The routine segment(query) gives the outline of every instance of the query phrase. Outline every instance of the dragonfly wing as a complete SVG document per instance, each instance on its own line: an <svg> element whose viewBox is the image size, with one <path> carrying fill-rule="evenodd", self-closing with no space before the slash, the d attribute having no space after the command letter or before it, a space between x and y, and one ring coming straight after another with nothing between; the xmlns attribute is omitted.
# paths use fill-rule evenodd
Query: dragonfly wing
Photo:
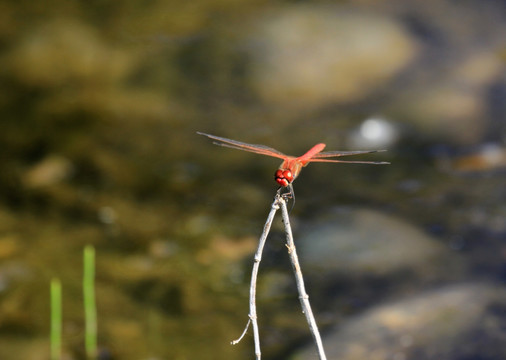
<svg viewBox="0 0 506 360"><path fill-rule="evenodd" d="M348 156L374 153L387 151L385 150L367 150L365 151L337 151L321 152L314 155L311 161L317 161L313 159L319 159L333 157Z"/></svg>
<svg viewBox="0 0 506 360"><path fill-rule="evenodd" d="M342 163L350 163L367 164L382 165L386 164L390 164L389 162L377 161L362 161L346 160L342 160L324 159L314 158L308 161L311 162L323 162Z"/></svg>
<svg viewBox="0 0 506 360"><path fill-rule="evenodd" d="M277 150L273 148L264 145L256 144L250 144L230 139L204 133L198 131L197 134L204 135L216 141L212 142L217 145L231 148L255 153L269 156L284 159L288 158L288 156Z"/></svg>

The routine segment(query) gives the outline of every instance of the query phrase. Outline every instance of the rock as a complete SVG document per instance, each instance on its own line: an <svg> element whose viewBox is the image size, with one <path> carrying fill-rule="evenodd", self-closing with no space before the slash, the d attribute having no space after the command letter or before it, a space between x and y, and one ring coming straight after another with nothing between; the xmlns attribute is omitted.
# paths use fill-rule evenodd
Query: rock
<svg viewBox="0 0 506 360"><path fill-rule="evenodd" d="M493 285L475 284L474 283L449 286L417 295L411 298L376 307L343 323L340 327L322 338L328 359L353 360L363 359L376 360L399 359L451 359L474 358L469 354L479 355L488 349L482 349L480 344L485 337L491 340L500 336L500 328L487 325L488 321L497 323L498 316L487 310L493 304L505 296L504 290ZM301 360L317 359L314 346L311 344L292 359ZM506 353L506 346L504 342L492 351L495 355L483 358L492 359L502 359ZM476 330L481 334L469 342L464 340ZM467 357L462 357L465 352Z"/></svg>
<svg viewBox="0 0 506 360"><path fill-rule="evenodd" d="M412 123L416 128L419 136L423 135L441 141L463 145L479 143L489 130L489 122L483 120L489 117L489 105L490 99L487 98L490 87L501 75L503 71L503 63L495 53L493 49L488 48L479 53L474 49L468 51L471 55L464 54L457 60L452 62L450 70L431 69L432 73L426 76L428 80L421 81L409 90L399 95L396 102L391 105L391 113L396 113L399 120Z"/></svg>
<svg viewBox="0 0 506 360"><path fill-rule="evenodd" d="M406 66L416 55L417 47L414 41L399 23L387 18L367 14L357 11L345 11L336 7L294 6L271 14L258 21L253 32L253 45L250 49L252 59L251 80L259 95L268 102L273 102L297 107L316 106L331 102L344 102L355 101L366 96L390 80Z"/></svg>
<svg viewBox="0 0 506 360"><path fill-rule="evenodd" d="M24 175L23 180L25 184L28 188L36 188L55 185L68 179L74 171L74 167L71 161L64 157L57 155L49 155L28 169Z"/></svg>
<svg viewBox="0 0 506 360"><path fill-rule="evenodd" d="M339 209L337 213L333 213L320 221L301 231L297 237L297 241L300 257L305 270L316 270L330 272L342 272L358 274L384 274L405 269L427 268L426 264L431 263L439 258L448 255L443 246L414 226L394 217L368 209Z"/></svg>
<svg viewBox="0 0 506 360"><path fill-rule="evenodd" d="M7 65L12 75L26 85L44 88L58 87L71 84L100 83L114 83L124 78L130 71L134 62L132 58L124 52L115 49L111 49L102 41L99 33L93 28L79 21L73 20L58 20L42 23L37 29L33 29L17 43L17 47L9 54Z"/></svg>

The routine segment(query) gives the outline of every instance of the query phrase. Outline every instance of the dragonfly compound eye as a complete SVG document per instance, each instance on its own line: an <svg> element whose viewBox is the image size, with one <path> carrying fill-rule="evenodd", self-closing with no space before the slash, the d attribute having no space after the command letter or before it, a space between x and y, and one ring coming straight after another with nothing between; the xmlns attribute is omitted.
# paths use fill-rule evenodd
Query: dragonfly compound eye
<svg viewBox="0 0 506 360"><path fill-rule="evenodd" d="M275 181L280 185L284 187L288 186L293 180L293 176L291 172L292 171L278 169L275 173Z"/></svg>
<svg viewBox="0 0 506 360"><path fill-rule="evenodd" d="M288 170L284 170L283 173L283 177L287 180L289 181L287 182L291 182L293 181L293 177L292 172Z"/></svg>

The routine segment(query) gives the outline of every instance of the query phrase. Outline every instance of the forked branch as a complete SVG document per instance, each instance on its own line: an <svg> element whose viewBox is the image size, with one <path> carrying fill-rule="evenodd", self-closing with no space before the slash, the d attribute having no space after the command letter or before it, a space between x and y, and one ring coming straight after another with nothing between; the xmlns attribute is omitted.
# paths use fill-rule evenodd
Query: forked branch
<svg viewBox="0 0 506 360"><path fill-rule="evenodd" d="M288 252L289 254L296 280L298 291L303 313L304 313L308 322L311 333L316 343L320 360L326 360L326 358L318 328L311 309L308 296L305 290L304 282L293 239L286 202L289 194L281 194L278 192L272 204L271 209L264 227L254 259L250 286L249 309L249 319L241 336L237 339L231 342L234 345L242 340L251 324L253 328L254 341L255 345L255 355L257 360L261 360L261 354L259 333L256 308L256 285L259 267L262 256L264 246L276 212L281 207L286 236Z"/></svg>

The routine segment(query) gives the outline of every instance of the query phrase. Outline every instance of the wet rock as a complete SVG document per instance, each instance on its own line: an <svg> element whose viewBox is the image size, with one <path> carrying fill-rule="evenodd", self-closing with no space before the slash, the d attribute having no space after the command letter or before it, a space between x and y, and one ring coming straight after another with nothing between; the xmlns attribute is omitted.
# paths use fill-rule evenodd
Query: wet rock
<svg viewBox="0 0 506 360"><path fill-rule="evenodd" d="M484 94L477 90L471 90L449 83L443 83L418 90L399 100L402 118L409 118L411 123L415 125L420 134L436 139L463 144L471 144L480 140L486 130L486 123L481 120L485 116L486 106Z"/></svg>
<svg viewBox="0 0 506 360"><path fill-rule="evenodd" d="M76 19L72 20L67 19L42 22L36 26L17 42L11 51L3 58L2 66L7 70L8 76L13 82L32 90L43 90L44 97L38 101L38 112L52 116L59 116L77 111L123 116L130 118L140 116L144 120L166 118L171 107L165 97L150 89L127 87L124 82L136 69L139 63L136 53L129 49L110 44L104 38L98 29Z"/></svg>
<svg viewBox="0 0 506 360"><path fill-rule="evenodd" d="M503 62L497 54L498 50L491 46L479 52L467 44L470 49L456 60L452 58L452 63L449 68L438 69L437 64L433 64L429 69L419 69L420 72L427 72L422 80L408 91L400 95L391 107L401 121L406 120L414 125L420 133L433 138L459 144L473 144L478 142L485 136L488 129L489 123L482 120L488 117L490 99L488 97L490 88L503 74Z"/></svg>
<svg viewBox="0 0 506 360"><path fill-rule="evenodd" d="M23 180L26 186L30 188L35 188L48 186L57 184L67 179L72 175L74 168L73 164L66 158L58 155L49 155L33 166L24 174Z"/></svg>
<svg viewBox="0 0 506 360"><path fill-rule="evenodd" d="M3 293L8 290L19 287L19 284L29 281L33 274L31 269L26 265L18 261L4 261L7 259L0 257L2 260L2 264L0 267L0 293ZM19 240L12 236L0 239L1 252L6 252L7 257L20 252L21 248L18 241L15 245L13 241ZM3 303L5 304L11 300L4 297ZM12 310L5 306L4 305L3 311ZM0 310L0 318L4 315ZM7 241L9 248L4 248L6 245ZM14 299L13 303L17 303Z"/></svg>
<svg viewBox="0 0 506 360"><path fill-rule="evenodd" d="M102 41L98 32L94 29L79 21L74 20L43 22L37 29L33 29L18 43L16 48L10 53L6 64L13 76L23 83L30 86L47 88L80 83L110 83L115 82L124 77L130 70L133 63L132 58L125 53L117 50L108 48Z"/></svg>
<svg viewBox="0 0 506 360"><path fill-rule="evenodd" d="M10 258L14 255L19 252L21 247L20 244L20 239L16 235L12 234L8 234L6 235L0 236L0 260L5 260Z"/></svg>
<svg viewBox="0 0 506 360"><path fill-rule="evenodd" d="M373 274L377 275L390 273L404 269L418 269L429 270L428 264L448 255L446 248L414 226L400 219L367 209L346 209L342 208L300 232L297 239L300 256L305 270L314 270L358 274Z"/></svg>
<svg viewBox="0 0 506 360"><path fill-rule="evenodd" d="M490 353L486 359L502 359L506 353L506 344L497 340L505 335L503 329L496 325L504 322L504 315L496 314L489 309L496 306L505 296L504 289L493 285L477 284L462 284L449 286L436 290L425 292L407 299L376 307L343 323L340 327L323 338L326 354L329 359L351 360L366 359L375 360L398 359L451 359L474 358L480 354ZM293 358L297 360L318 359L312 344ZM494 349L482 348L483 343L496 344Z"/></svg>
<svg viewBox="0 0 506 360"><path fill-rule="evenodd" d="M485 172L497 169L504 169L506 166L506 149L505 147L495 143L484 143L481 147L474 149L474 151L470 153L456 157L450 161L447 159L439 159L440 168L447 171L456 170L460 172L476 172L474 173Z"/></svg>
<svg viewBox="0 0 506 360"><path fill-rule="evenodd" d="M316 106L331 102L348 102L363 98L390 80L404 68L416 55L417 47L414 41L400 24L390 19L354 11L345 11L335 7L293 6L270 14L257 22L253 36L253 45L250 49L252 58L251 80L258 93L265 100L297 107Z"/></svg>

